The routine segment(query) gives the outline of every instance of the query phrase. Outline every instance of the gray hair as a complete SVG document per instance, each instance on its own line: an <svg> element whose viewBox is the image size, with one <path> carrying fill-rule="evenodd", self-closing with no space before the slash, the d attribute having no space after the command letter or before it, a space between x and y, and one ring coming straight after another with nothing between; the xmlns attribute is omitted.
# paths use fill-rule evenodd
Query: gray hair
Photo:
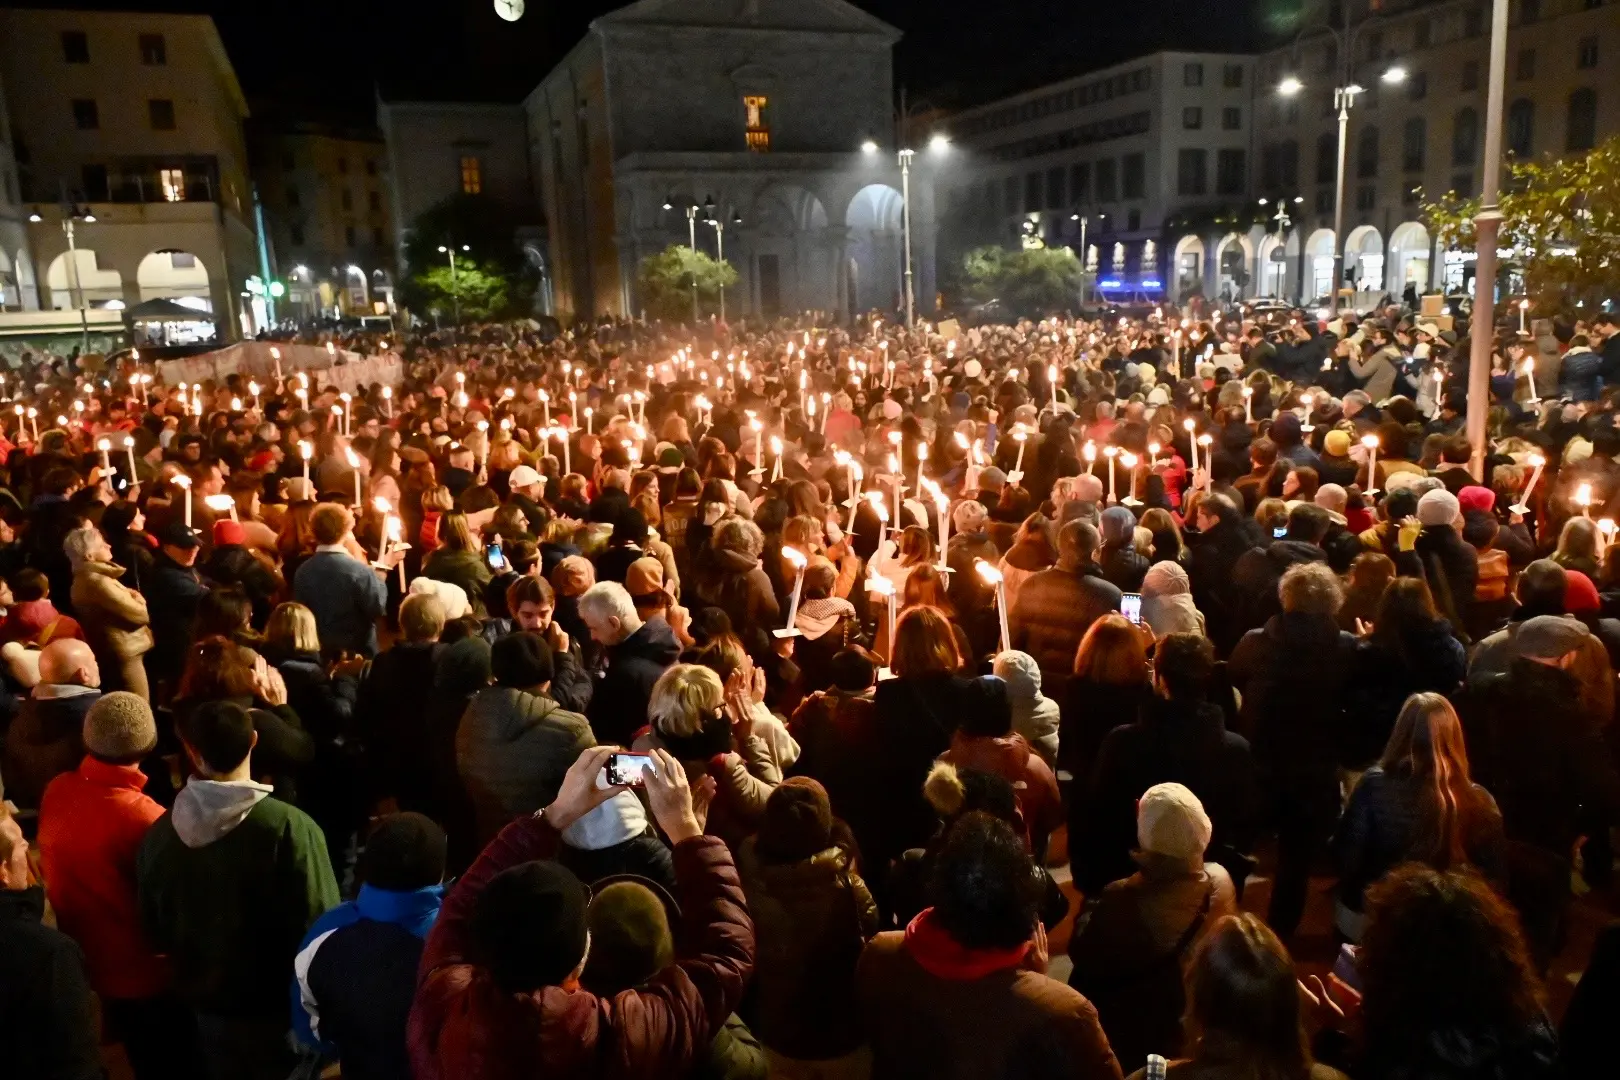
<svg viewBox="0 0 1620 1080"><path fill-rule="evenodd" d="M966 500L958 503L951 515L954 526L958 533L976 533L983 530L989 518L988 510L978 500Z"/></svg>
<svg viewBox="0 0 1620 1080"><path fill-rule="evenodd" d="M764 534L754 522L742 517L734 517L722 521L714 530L712 544L715 549L734 552L756 560L761 556L764 546Z"/></svg>
<svg viewBox="0 0 1620 1080"><path fill-rule="evenodd" d="M588 611L601 618L616 617L623 623L637 622L636 608L630 595L623 585L615 582L598 582L579 597L578 607L582 613Z"/></svg>
<svg viewBox="0 0 1620 1080"><path fill-rule="evenodd" d="M95 546L105 541L97 529L88 524L67 534L63 541L63 550L75 572L85 563L91 561L90 555Z"/></svg>
<svg viewBox="0 0 1620 1080"><path fill-rule="evenodd" d="M1343 603L1342 587L1338 577L1326 563L1314 562L1295 565L1283 574L1278 587L1282 607L1285 612L1330 615L1336 615Z"/></svg>

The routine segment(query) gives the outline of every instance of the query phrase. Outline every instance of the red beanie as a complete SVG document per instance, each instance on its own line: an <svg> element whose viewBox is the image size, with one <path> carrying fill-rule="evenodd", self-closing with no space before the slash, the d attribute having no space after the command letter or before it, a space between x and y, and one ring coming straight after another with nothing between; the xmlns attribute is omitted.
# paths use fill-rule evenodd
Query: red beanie
<svg viewBox="0 0 1620 1080"><path fill-rule="evenodd" d="M1491 489L1477 485L1471 485L1461 488L1457 495L1462 512L1479 511L1489 513L1494 511L1496 500L1496 493Z"/></svg>
<svg viewBox="0 0 1620 1080"><path fill-rule="evenodd" d="M242 546L246 544L246 537L245 530L239 522L227 519L222 519L214 522L212 530L213 545L218 546Z"/></svg>
<svg viewBox="0 0 1620 1080"><path fill-rule="evenodd" d="M1567 614L1579 615L1597 612L1601 609L1601 600L1597 589L1592 581L1584 572L1566 569L1566 587L1564 601L1564 609Z"/></svg>

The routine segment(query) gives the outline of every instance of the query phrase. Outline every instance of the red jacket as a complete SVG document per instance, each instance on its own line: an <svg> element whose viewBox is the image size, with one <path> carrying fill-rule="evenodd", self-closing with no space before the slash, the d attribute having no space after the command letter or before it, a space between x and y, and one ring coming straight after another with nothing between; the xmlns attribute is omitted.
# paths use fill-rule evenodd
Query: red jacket
<svg viewBox="0 0 1620 1080"><path fill-rule="evenodd" d="M685 927L676 934L677 960L644 985L604 1000L585 990L551 986L527 995L504 995L484 970L469 962L470 920L482 889L501 871L526 862L551 858L560 842L557 831L532 815L511 823L496 836L450 894L425 945L407 1036L415 1080L609 1078L679 1077L687 1075L707 1053L715 1033L737 1006L755 957L754 931L731 854L719 839L702 835L675 846L674 861Z"/></svg>
<svg viewBox="0 0 1620 1080"><path fill-rule="evenodd" d="M139 999L154 996L169 987L169 965L147 942L138 912L135 855L152 823L163 815L162 807L142 792L147 779L137 766L110 765L87 755L75 771L57 775L46 788L40 806L38 842L46 891L61 930L75 939L83 949L93 988L106 998Z"/></svg>

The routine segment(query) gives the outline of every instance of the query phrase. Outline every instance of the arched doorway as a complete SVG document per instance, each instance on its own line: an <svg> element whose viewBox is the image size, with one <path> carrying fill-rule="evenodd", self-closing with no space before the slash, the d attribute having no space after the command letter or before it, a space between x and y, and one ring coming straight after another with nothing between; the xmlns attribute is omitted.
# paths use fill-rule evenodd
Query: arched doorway
<svg viewBox="0 0 1620 1080"><path fill-rule="evenodd" d="M200 312L212 313L213 307L208 274L204 263L192 253L171 249L164 249L147 254L137 267L137 281L141 302L157 299L166 299Z"/></svg>
<svg viewBox="0 0 1620 1080"><path fill-rule="evenodd" d="M1305 274L1307 287L1303 298L1308 302L1328 298L1333 290L1335 251L1334 232L1330 229L1319 229L1312 233L1306 244L1306 255Z"/></svg>
<svg viewBox="0 0 1620 1080"><path fill-rule="evenodd" d="M1203 277L1204 246L1202 240L1193 234L1182 237L1177 244L1174 257L1174 293L1177 300L1185 300L1189 295L1202 293Z"/></svg>
<svg viewBox="0 0 1620 1080"><path fill-rule="evenodd" d="M390 273L385 269L379 268L371 272L370 280L371 292L375 303L383 304L383 310L379 312L373 309L372 314L392 314L394 310L394 285Z"/></svg>
<svg viewBox="0 0 1620 1080"><path fill-rule="evenodd" d="M1403 295L1408 285L1412 285L1419 297L1429 289L1432 243L1425 226L1417 222L1405 222L1395 229L1390 239L1388 291L1397 296Z"/></svg>
<svg viewBox="0 0 1620 1080"><path fill-rule="evenodd" d="M827 211L818 196L798 186L770 185L756 197L749 220L753 227L750 233L747 260L751 274L754 311L770 317L785 312L833 308L836 303L830 254L819 241L828 225Z"/></svg>
<svg viewBox="0 0 1620 1080"><path fill-rule="evenodd" d="M40 300L34 268L29 252L26 248L21 248L17 251L13 266L14 279L19 296L21 310L39 310Z"/></svg>
<svg viewBox="0 0 1620 1080"><path fill-rule="evenodd" d="M1241 299L1248 293L1252 278L1249 270L1251 250L1248 239L1236 233L1230 233L1223 238L1217 249L1217 296L1222 303L1230 303Z"/></svg>
<svg viewBox="0 0 1620 1080"><path fill-rule="evenodd" d="M0 249L0 311L21 309L21 298L13 266L10 258L4 249Z"/></svg>
<svg viewBox="0 0 1620 1080"><path fill-rule="evenodd" d="M1261 241L1258 252L1257 267L1259 271L1257 295L1264 297L1282 298L1286 292L1288 257L1286 240L1280 234L1267 234Z"/></svg>
<svg viewBox="0 0 1620 1080"><path fill-rule="evenodd" d="M849 275L847 303L852 314L874 310L895 313L903 304L903 283L904 263L902 225L902 202L900 193L886 184L873 184L860 189L852 199L845 214L845 224L849 230L847 252Z"/></svg>
<svg viewBox="0 0 1620 1080"><path fill-rule="evenodd" d="M50 307L55 310L72 310L82 306L89 308L121 307L123 303L123 282L118 270L99 267L96 254L92 249L78 248L73 253L61 252L47 267L47 286L50 292Z"/></svg>
<svg viewBox="0 0 1620 1080"><path fill-rule="evenodd" d="M1356 227L1347 237L1344 254L1346 285L1361 294L1375 294L1383 291L1385 279L1385 262L1383 240L1377 228L1370 225Z"/></svg>
<svg viewBox="0 0 1620 1080"><path fill-rule="evenodd" d="M353 314L366 315L371 313L368 288L368 279L363 269L356 265L351 264L344 269L344 287L343 294L346 311Z"/></svg>

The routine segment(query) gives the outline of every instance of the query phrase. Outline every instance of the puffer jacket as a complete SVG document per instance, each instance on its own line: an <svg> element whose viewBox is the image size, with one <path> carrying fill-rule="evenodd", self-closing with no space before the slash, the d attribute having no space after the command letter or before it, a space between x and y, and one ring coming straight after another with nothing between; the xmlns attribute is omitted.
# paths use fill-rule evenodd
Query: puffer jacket
<svg viewBox="0 0 1620 1080"><path fill-rule="evenodd" d="M604 999L584 990L550 986L526 995L503 994L487 970L473 963L471 921L482 891L497 874L516 865L555 857L560 838L551 824L531 816L511 824L487 847L448 897L425 947L406 1039L416 1080L518 1080L537 1076L613 1080L688 1075L737 1005L754 962L755 934L731 855L722 842L707 836L685 840L674 849L679 905L683 914L675 961L642 986Z"/></svg>
<svg viewBox="0 0 1620 1080"><path fill-rule="evenodd" d="M1118 611L1123 592L1105 578L1095 564L1080 568L1070 569L1060 566L1039 572L1028 579L1020 589L1009 618L1012 647L1032 655L1041 668L1045 692L1059 700L1071 675L1078 646L1093 622L1110 612Z"/></svg>
<svg viewBox="0 0 1620 1080"><path fill-rule="evenodd" d="M755 1032L769 1049L792 1059L824 1060L849 1054L863 1042L862 1024L853 996L854 971L865 943L878 929L878 910L849 853L834 845L807 859L790 863L770 863L761 857L754 838L748 839L738 853L738 867L760 944L755 979L759 1000Z"/></svg>
<svg viewBox="0 0 1620 1080"><path fill-rule="evenodd" d="M86 639L98 655L114 657L121 660L139 656L152 649L153 639L145 596L117 580L125 573L124 568L111 563L85 562L76 571L71 592L74 609Z"/></svg>
<svg viewBox="0 0 1620 1080"><path fill-rule="evenodd" d="M548 696L497 685L478 692L467 707L456 733L457 768L474 810L478 844L487 843L507 822L547 806L556 796L566 772L582 751L597 744L585 716L564 710Z"/></svg>

